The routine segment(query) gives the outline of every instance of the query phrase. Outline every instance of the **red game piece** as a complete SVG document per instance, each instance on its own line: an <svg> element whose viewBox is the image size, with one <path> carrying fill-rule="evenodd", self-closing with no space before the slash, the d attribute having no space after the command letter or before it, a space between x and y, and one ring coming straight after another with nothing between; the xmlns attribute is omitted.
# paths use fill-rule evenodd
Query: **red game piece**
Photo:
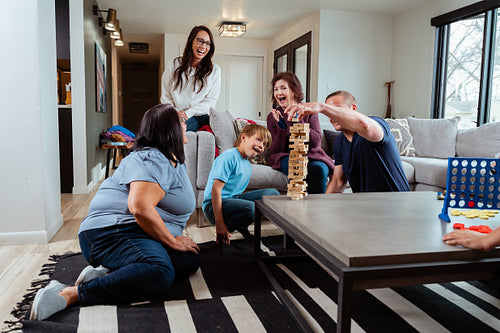
<svg viewBox="0 0 500 333"><path fill-rule="evenodd" d="M454 229L462 229L464 228L464 224L462 223L454 223L453 226Z"/></svg>

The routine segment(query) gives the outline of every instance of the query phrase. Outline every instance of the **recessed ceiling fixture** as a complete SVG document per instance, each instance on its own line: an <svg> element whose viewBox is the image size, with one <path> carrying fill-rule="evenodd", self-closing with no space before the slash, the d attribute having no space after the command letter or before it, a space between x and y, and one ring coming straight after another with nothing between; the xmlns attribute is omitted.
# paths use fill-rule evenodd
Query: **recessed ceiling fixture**
<svg viewBox="0 0 500 333"><path fill-rule="evenodd" d="M242 22L231 22L223 21L219 27L219 36L222 37L241 37L246 31L246 24Z"/></svg>

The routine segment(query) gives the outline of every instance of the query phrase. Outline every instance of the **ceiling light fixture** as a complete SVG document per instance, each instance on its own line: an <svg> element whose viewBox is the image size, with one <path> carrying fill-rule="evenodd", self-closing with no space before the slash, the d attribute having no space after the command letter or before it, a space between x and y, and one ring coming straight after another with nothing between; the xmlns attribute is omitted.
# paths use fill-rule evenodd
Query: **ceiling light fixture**
<svg viewBox="0 0 500 333"><path fill-rule="evenodd" d="M117 20L116 23L116 30L112 32L111 31L110 38L115 39L122 39L122 35L121 28L119 26L119 20Z"/></svg>
<svg viewBox="0 0 500 333"><path fill-rule="evenodd" d="M114 41L114 45L117 46L124 46L124 44L123 40L119 39L117 39Z"/></svg>
<svg viewBox="0 0 500 333"><path fill-rule="evenodd" d="M242 22L226 22L226 21L221 23L219 27L219 36L222 37L241 37L246 31L246 24Z"/></svg>

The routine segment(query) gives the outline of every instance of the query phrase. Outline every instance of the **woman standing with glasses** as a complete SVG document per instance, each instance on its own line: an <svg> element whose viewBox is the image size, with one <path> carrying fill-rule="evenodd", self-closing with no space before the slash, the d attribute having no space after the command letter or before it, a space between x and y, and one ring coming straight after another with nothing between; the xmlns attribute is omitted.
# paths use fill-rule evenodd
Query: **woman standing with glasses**
<svg viewBox="0 0 500 333"><path fill-rule="evenodd" d="M208 114L211 107L215 107L220 94L221 78L221 71L219 66L211 61L215 50L213 36L209 29L204 26L195 26L190 32L182 57L177 57L166 66L166 69L162 77L162 87L161 104L169 103L175 106L182 115L182 117L186 119L187 131L196 131L201 127L209 124L209 118Z"/></svg>

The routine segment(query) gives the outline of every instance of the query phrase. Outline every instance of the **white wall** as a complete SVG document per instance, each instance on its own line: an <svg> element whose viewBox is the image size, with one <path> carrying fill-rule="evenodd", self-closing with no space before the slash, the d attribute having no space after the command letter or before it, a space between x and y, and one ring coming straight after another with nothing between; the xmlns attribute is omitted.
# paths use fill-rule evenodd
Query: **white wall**
<svg viewBox="0 0 500 333"><path fill-rule="evenodd" d="M73 194L80 194L88 193L93 186L88 184L87 170L87 148L85 143L87 142L86 117L85 69L84 30L84 12L82 0L69 0L70 26L70 47L72 86L72 121L74 181Z"/></svg>
<svg viewBox="0 0 500 333"><path fill-rule="evenodd" d="M0 54L0 71L4 79L0 81L0 138L2 142L0 153L3 159L2 168L2 185L0 189L1 214L0 225L0 245L28 243L45 243L52 237L62 224L60 200L59 161L57 111L55 7L53 1L21 0L4 3L0 16L3 26L17 26L15 33L8 29L0 29L1 40L10 48L3 48ZM22 25L18 25L18 16L14 13L23 13L25 20Z"/></svg>
<svg viewBox="0 0 500 333"><path fill-rule="evenodd" d="M337 90L346 90L352 93L357 100L358 110L364 114L384 117L386 109L386 90L383 83L390 81L392 38L392 16L389 15L321 10L319 38L318 81L318 92L317 101L323 102L328 94Z"/></svg>
<svg viewBox="0 0 500 333"><path fill-rule="evenodd" d="M393 33L392 63L391 72L394 81L392 104L395 117L401 117L414 116L420 118L429 118L431 114L430 106L431 102L433 72L435 29L430 23L431 18L441 15L476 2L478 0L443 0L439 1L431 1L415 9L394 16Z"/></svg>

